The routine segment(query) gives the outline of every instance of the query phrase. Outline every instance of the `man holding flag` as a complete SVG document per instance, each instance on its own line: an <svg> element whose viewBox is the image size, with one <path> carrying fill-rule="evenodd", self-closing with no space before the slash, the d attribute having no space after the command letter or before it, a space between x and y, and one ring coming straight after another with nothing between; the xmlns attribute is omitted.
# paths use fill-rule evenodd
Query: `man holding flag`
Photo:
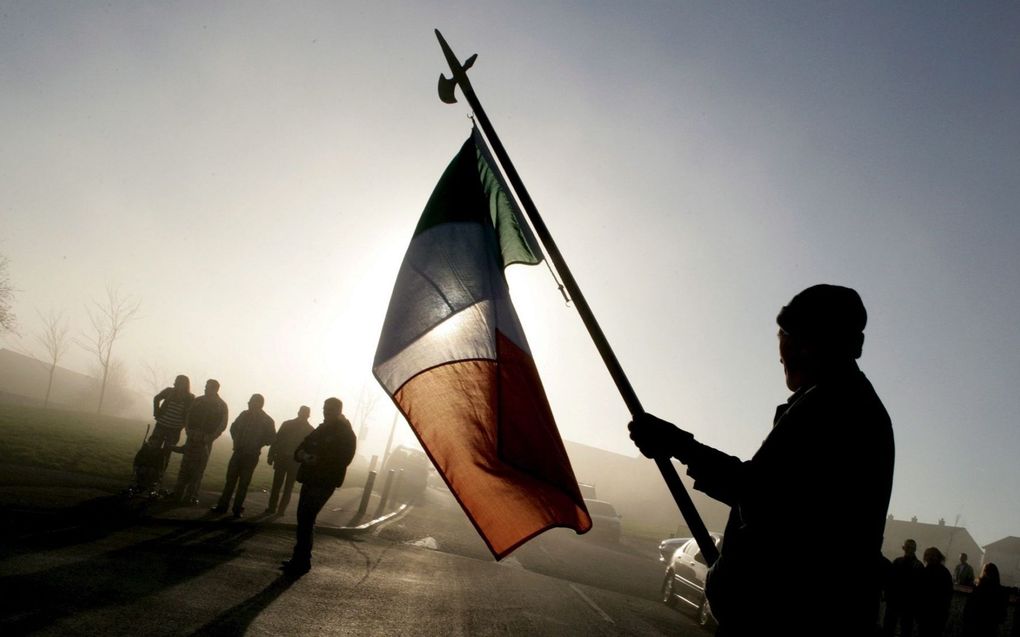
<svg viewBox="0 0 1020 637"><path fill-rule="evenodd" d="M728 637L765 634L781 626L783 635L828 635L859 637L876 633L882 541L892 483L894 446L890 419L879 397L856 363L862 352L867 315L857 291L841 286L817 285L798 293L777 317L780 355L791 397L777 408L773 428L751 460L745 462L697 442L689 433L651 415L643 414L630 423L631 437L646 457L674 457L687 466L695 488L731 506L720 558L710 571L706 593L720 625L718 635ZM801 565L804 578L778 578L775 564L781 558ZM820 555L817 538L823 537L835 563ZM784 587L780 597L771 594L779 581Z"/></svg>

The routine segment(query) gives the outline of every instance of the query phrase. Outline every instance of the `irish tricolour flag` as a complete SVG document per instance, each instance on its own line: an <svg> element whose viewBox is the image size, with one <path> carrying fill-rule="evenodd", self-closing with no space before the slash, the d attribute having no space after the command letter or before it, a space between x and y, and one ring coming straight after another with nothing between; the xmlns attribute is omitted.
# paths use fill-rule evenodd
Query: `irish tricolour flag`
<svg viewBox="0 0 1020 637"><path fill-rule="evenodd" d="M426 451L497 560L534 536L552 527L567 527L583 534L592 525L557 429L523 331L509 296L503 269L513 263L536 264L542 260L540 249L522 218L477 130L449 165L427 203L397 276L372 371L411 425Z"/></svg>

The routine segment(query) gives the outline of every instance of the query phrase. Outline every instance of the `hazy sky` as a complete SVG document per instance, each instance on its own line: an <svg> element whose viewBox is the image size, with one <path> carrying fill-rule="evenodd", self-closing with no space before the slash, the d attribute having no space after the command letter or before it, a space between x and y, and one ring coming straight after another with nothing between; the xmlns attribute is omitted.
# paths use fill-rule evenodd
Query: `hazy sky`
<svg viewBox="0 0 1020 637"><path fill-rule="evenodd" d="M438 26L462 59L478 52L472 81L647 410L684 425L703 441L747 458L769 432L774 405L787 398L775 337L775 313L801 288L823 281L858 288L870 313L862 364L893 416L898 454L891 512L900 518L961 520L981 544L1019 533L1020 357L1020 6L1015 3L862 3L502 2L408 3L0 2L0 254L8 255L23 338L6 337L2 345L20 351L35 349L36 310L63 309L78 330L85 326L84 304L111 284L142 299L142 318L131 324L116 351L143 390L144 364L190 375L195 386L215 375L235 414L253 391L262 392L277 423L333 394L345 399L350 414L364 391L380 398L370 418L372 443L381 445L394 412L370 375L372 357L400 260L431 189L471 129L466 106L440 104L434 85L445 64L432 32ZM544 268L513 267L508 277L564 438L633 455L625 430L628 414L572 308L566 307ZM64 364L85 371L89 363L79 349Z"/></svg>

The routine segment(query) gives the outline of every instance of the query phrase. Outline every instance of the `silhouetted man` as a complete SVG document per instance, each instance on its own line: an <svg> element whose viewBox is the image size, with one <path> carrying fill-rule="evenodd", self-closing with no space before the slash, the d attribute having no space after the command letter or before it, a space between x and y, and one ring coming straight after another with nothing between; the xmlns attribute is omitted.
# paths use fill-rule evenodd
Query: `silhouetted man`
<svg viewBox="0 0 1020 637"><path fill-rule="evenodd" d="M248 403L249 408L241 413L230 427L230 433L233 440L233 453L229 462L224 490L217 505L211 510L218 513L225 513L233 496L233 516L237 518L241 517L244 502L251 479L258 462L262 447L270 445L273 441L276 433L273 419L263 411L264 399L261 394L253 394Z"/></svg>
<svg viewBox="0 0 1020 637"><path fill-rule="evenodd" d="M282 563L284 572L293 576L299 576L309 571L315 521L318 514L337 488L343 484L347 468L354 456L356 448L356 438L350 423L342 414L342 402L336 398L329 398L324 402L323 409L324 420L298 447L293 456L301 464L296 480L302 483L297 513L297 538L291 559Z"/></svg>
<svg viewBox="0 0 1020 637"><path fill-rule="evenodd" d="M209 379L206 384L204 394L195 399L188 413L185 426L188 440L181 450L183 454L174 495L177 500L186 504L197 504L200 484L206 468L212 444L226 429L228 418L228 407L218 394L220 383L214 379Z"/></svg>
<svg viewBox="0 0 1020 637"><path fill-rule="evenodd" d="M893 560L886 586L886 608L883 624L883 635L893 636L899 623L901 637L909 637L912 633L915 620L918 595L921 584L921 573L924 565L916 557L917 543L912 539L907 539L902 547L904 555Z"/></svg>
<svg viewBox="0 0 1020 637"><path fill-rule="evenodd" d="M189 411L195 398L190 391L190 379L185 375L177 375L173 387L167 387L155 395L153 399L153 413L156 423L150 438L150 442L161 444L163 451L163 460L160 475L161 479L168 463L172 447L178 444Z"/></svg>
<svg viewBox="0 0 1020 637"><path fill-rule="evenodd" d="M300 464L294 458L295 452L300 444L314 429L308 421L310 414L310 407L301 406L295 419L285 421L280 427L275 439L268 452L267 461L270 466L274 466L274 478L269 503L266 512L284 514L289 503L294 483Z"/></svg>
<svg viewBox="0 0 1020 637"><path fill-rule="evenodd" d="M974 570L968 562L968 555L965 553L961 553L959 561L954 570L954 580L955 584L963 586L973 586L974 582Z"/></svg>
<svg viewBox="0 0 1020 637"><path fill-rule="evenodd" d="M696 488L731 507L719 560L711 567L706 592L722 636L760 635L778 630L785 635L873 635L877 622L875 604L881 579L881 546L892 481L894 446L890 419L878 396L855 362L861 356L867 315L858 293L849 288L819 284L797 294L777 317L780 356L791 397L777 408L771 431L751 460L743 461L695 441L690 433L645 413L630 424L631 437L647 457L675 457L685 464ZM826 547L838 547L841 567L804 563L805 576L789 591L793 598L780 601L768 592L776 589L776 564L794 552L813 562L819 548L811 544L824 536ZM790 608L796 608L792 625Z"/></svg>

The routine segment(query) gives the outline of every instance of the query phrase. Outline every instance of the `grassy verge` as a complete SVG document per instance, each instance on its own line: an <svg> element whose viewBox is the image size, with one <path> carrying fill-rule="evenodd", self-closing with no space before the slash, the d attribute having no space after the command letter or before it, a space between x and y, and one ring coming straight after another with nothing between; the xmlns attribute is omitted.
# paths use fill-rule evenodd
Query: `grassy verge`
<svg viewBox="0 0 1020 637"><path fill-rule="evenodd" d="M73 472L123 480L126 487L131 481L134 456L143 440L147 422L80 412L15 405L0 404L0 461L7 464ZM214 444L203 483L203 489L222 489L231 450L230 434L224 434ZM272 468L266 465L264 458L256 470L252 483L252 489L269 489L272 482ZM180 454L173 454L165 482L172 487L180 460Z"/></svg>

